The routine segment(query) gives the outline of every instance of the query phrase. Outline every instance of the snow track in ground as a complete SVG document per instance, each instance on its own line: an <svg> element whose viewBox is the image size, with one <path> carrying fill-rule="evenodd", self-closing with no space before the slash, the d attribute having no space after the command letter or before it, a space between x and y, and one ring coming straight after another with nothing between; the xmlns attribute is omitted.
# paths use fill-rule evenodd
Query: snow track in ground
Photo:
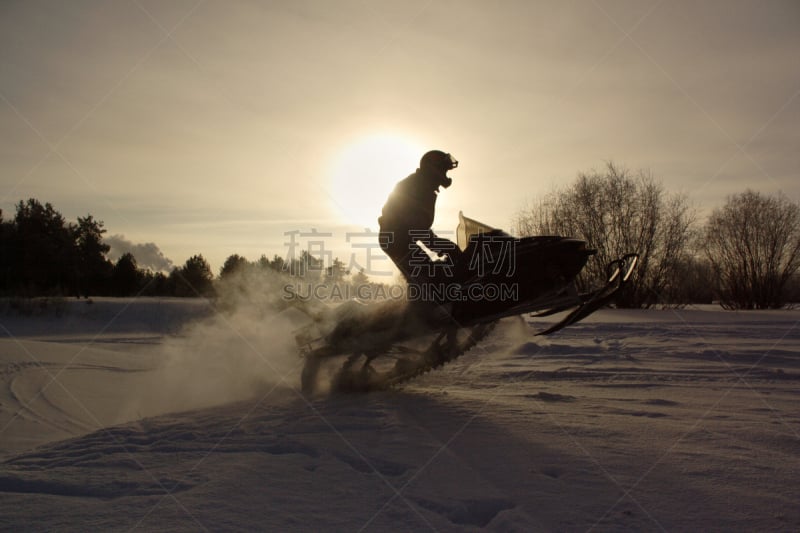
<svg viewBox="0 0 800 533"><path fill-rule="evenodd" d="M191 401L171 402L166 390L153 390L154 383L179 383L151 379L166 339L156 344L146 331L109 331L92 346L39 335L0 340L3 461L0 465L0 525L1 529L278 530L461 531L642 530L800 530L800 386L800 312L729 313L707 310L649 312L605 311L551 338L530 336L541 324L502 323L487 340L457 361L393 391L308 400L297 393L297 381L264 381L240 401L197 397L194 410L170 412L175 405L192 408ZM211 386L224 365L202 367L212 375L188 374ZM217 391L241 383L226 374L219 376ZM248 361L237 352L231 360L238 365Z"/></svg>

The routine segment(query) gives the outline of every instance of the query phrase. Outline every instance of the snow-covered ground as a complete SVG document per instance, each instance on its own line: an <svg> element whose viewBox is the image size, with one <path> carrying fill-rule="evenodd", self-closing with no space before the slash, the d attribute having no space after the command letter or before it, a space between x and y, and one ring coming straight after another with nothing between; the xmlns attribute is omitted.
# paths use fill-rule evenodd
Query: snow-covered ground
<svg viewBox="0 0 800 533"><path fill-rule="evenodd" d="M57 317L50 310L24 317L7 310L0 315L0 530L7 530L369 530L615 531L622 530L800 530L800 311L728 313L711 307L661 311L604 311L547 339L531 335L541 323L507 320L480 345L448 366L391 392L306 399L297 390L301 362L293 349L291 320L266 313L215 314L202 300L139 300L68 301Z"/></svg>

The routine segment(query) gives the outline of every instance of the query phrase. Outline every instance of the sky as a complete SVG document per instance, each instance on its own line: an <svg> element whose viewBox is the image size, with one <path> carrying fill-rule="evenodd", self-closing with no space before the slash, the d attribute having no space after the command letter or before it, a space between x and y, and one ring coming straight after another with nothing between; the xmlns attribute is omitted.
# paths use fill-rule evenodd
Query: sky
<svg viewBox="0 0 800 533"><path fill-rule="evenodd" d="M253 260L308 249L337 256L350 265L383 272L387 262L373 247L381 205L393 184L415 170L419 158L428 148L451 152L460 162L452 187L439 194L436 229L454 230L459 212L505 229L526 202L571 182L580 173L603 168L608 160L634 170L647 169L670 192L686 194L703 214L747 188L800 200L800 1L702 1L360 0L226 1L214 0L0 1L0 207L6 220L14 215L14 204L29 197L52 203L69 221L90 213L105 224L109 237L152 254L161 265L179 264L201 252L217 273L226 257L235 253Z"/></svg>

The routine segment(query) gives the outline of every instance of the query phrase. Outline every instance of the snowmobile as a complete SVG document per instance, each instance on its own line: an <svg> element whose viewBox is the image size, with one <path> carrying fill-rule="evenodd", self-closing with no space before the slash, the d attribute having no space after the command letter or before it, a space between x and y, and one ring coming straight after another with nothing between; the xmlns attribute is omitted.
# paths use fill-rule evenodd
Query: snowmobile
<svg viewBox="0 0 800 533"><path fill-rule="evenodd" d="M557 236L537 236L518 238L460 214L457 232L458 262L440 265L446 275L427 279L427 283L409 284L406 298L370 303L352 300L338 306L334 311L320 314L296 334L296 342L305 361L301 377L302 390L309 395L325 391L367 391L388 389L453 360L469 350L489 334L501 318L530 314L538 318L569 311L560 321L536 334L548 335L579 321L612 302L619 291L629 280L638 260L637 253L628 253L607 265L607 278L602 286L587 292L578 292L576 279L590 257L597 253L582 240Z"/></svg>

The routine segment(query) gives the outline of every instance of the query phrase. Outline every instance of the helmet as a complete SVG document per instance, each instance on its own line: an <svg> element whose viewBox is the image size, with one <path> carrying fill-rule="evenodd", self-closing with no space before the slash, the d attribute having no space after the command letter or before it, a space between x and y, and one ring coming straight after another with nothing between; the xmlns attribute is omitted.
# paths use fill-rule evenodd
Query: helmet
<svg viewBox="0 0 800 533"><path fill-rule="evenodd" d="M427 170L431 170L444 173L458 166L458 162L451 154L438 150L431 150L423 155L420 161L420 169Z"/></svg>

